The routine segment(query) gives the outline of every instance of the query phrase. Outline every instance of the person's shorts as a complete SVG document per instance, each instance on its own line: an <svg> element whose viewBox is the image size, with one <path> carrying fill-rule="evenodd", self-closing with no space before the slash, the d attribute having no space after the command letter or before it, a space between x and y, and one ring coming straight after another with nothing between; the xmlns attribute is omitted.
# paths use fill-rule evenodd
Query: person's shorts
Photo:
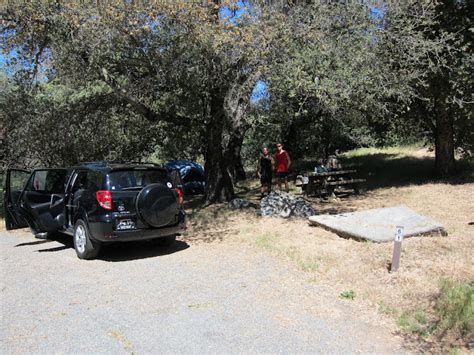
<svg viewBox="0 0 474 355"><path fill-rule="evenodd" d="M272 182L272 176L262 175L260 178L261 185L262 184L271 184Z"/></svg>
<svg viewBox="0 0 474 355"><path fill-rule="evenodd" d="M288 172L277 172L276 175L278 179L286 179L288 176Z"/></svg>

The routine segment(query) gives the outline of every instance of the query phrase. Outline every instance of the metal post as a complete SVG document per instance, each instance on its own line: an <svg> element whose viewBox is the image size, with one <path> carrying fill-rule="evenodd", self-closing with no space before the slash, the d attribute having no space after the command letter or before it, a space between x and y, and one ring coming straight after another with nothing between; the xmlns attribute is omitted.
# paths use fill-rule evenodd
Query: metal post
<svg viewBox="0 0 474 355"><path fill-rule="evenodd" d="M397 226L396 229L394 242L394 246L390 272L395 272L399 269L401 252L401 248L403 237L403 226Z"/></svg>

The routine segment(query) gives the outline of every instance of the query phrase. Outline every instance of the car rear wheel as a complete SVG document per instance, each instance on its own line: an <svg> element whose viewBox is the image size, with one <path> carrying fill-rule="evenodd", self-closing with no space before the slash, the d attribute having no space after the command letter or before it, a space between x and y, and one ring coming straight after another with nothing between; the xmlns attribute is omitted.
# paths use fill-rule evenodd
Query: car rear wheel
<svg viewBox="0 0 474 355"><path fill-rule="evenodd" d="M73 241L74 239L74 247L77 255L80 259L84 259L88 260L96 258L100 250L100 244L90 238L90 234L88 230L87 226L83 220L79 219L75 224Z"/></svg>

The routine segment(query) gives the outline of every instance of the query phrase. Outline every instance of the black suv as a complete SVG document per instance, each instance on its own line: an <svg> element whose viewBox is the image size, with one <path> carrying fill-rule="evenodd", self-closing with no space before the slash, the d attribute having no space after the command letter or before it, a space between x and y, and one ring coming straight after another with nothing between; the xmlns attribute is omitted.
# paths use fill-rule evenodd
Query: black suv
<svg viewBox="0 0 474 355"><path fill-rule="evenodd" d="M40 237L46 237L47 233L59 231L73 236L74 246L78 257L82 259L92 259L96 257L102 243L122 241L151 240L154 244L167 245L174 243L176 236L185 229L185 214L183 208L183 194L180 188L174 184L166 169L152 164L140 164L99 162L83 163L68 169L37 169L32 172L13 169L7 171L5 195L5 222L7 230L29 226L34 234Z"/></svg>

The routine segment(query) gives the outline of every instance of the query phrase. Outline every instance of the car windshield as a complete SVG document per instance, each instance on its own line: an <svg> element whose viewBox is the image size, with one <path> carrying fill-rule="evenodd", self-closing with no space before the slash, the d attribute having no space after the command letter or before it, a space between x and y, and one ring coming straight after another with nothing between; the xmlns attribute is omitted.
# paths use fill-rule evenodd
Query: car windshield
<svg viewBox="0 0 474 355"><path fill-rule="evenodd" d="M150 184L157 183L166 183L170 182L166 171L155 169L140 169L136 169L113 171L108 174L107 184L109 190L117 191L140 189Z"/></svg>

